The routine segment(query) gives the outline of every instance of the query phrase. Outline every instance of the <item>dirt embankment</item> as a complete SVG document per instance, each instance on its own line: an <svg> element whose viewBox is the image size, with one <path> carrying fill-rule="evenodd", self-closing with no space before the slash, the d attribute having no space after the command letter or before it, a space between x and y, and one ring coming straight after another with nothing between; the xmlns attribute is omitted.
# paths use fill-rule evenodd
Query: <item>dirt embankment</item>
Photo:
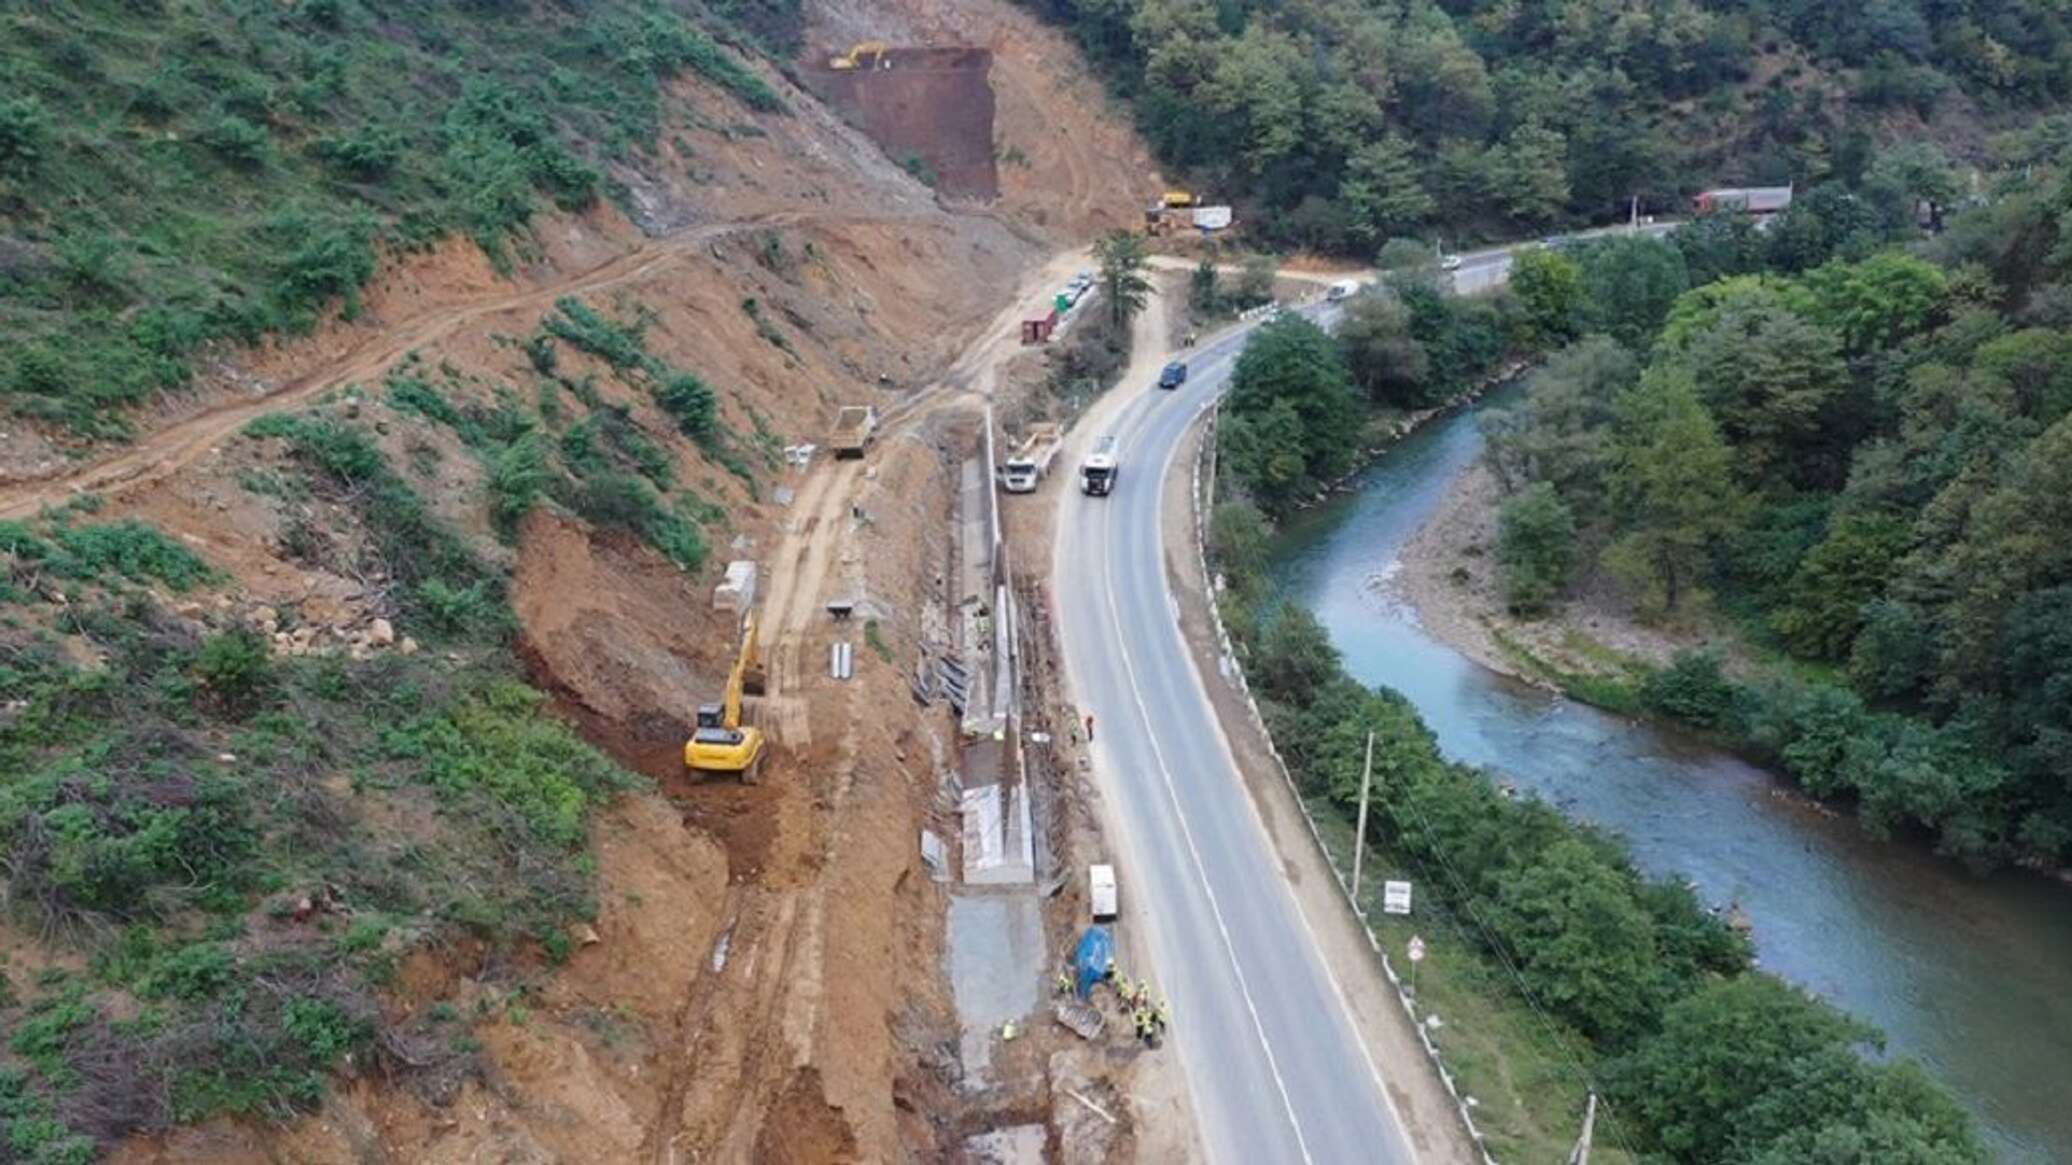
<svg viewBox="0 0 2072 1165"><path fill-rule="evenodd" d="M308 528L357 537L346 508L255 490L281 472L280 451L238 435L253 416L310 407L368 432L435 513L508 574L523 664L591 741L656 781L653 793L628 794L594 823L597 915L561 968L524 967L522 1005L486 1007L475 1029L487 1071L442 1105L365 1077L340 1083L316 1115L279 1126L220 1122L129 1143L122 1161L868 1161L944 1159L954 1141L960 1105L940 1050L957 1032L941 971L943 901L917 856L920 828L951 832L939 809L940 753L955 726L906 690L917 644L939 625L954 454L921 403L990 387L1006 321L1080 260L1037 261L1104 224L1123 225L1156 180L1124 123L1059 65L1077 60L1059 36L1004 3L887 2L882 10L994 50L1001 141L1021 140L1027 162L1006 164L998 208L954 212L810 98L788 90L793 115L708 114L727 99L690 81L656 156L613 175L631 191L631 216L608 209L541 220L525 267L507 279L460 242L391 264L356 319L259 352L226 353L199 388L138 419L134 447L70 460L58 436L14 425L0 450L0 512L26 512L85 488L108 498L101 517L140 517L181 538L231 577L221 601L344 634L376 615L385 587L290 546ZM454 428L396 404L382 382L404 368L465 410L516 409L560 447L578 422L629 428L667 461L643 468L697 514L709 550L702 568L685 574L642 539L542 505L503 543L493 533L484 458ZM680 751L694 704L717 696L734 646L735 617L710 605L719 570L732 557L758 561L769 692L750 709L774 742L759 785L687 779ZM649 354L709 385L747 478L682 436L647 385L563 343L549 372L527 345L563 296L638 330ZM459 951L411 959L394 1006L502 998L514 968ZM898 417L866 462L783 463L778 448L822 441L835 408L865 400ZM855 678L828 676L828 648L838 638L855 646ZM857 622L834 624L824 605L838 596L862 603Z"/></svg>
<svg viewBox="0 0 2072 1165"><path fill-rule="evenodd" d="M1504 602L1496 550L1502 490L1485 461L1478 459L1455 476L1443 501L1400 553L1397 570L1380 582L1414 611L1426 631L1488 669L1536 683L1548 683L1546 668L1570 675L1608 675L1624 672L1629 662L1661 666L1679 651L1733 640L1714 636L1701 621L1654 625L1640 621L1616 582L1587 560L1581 564L1573 593L1543 617L1529 620L1512 615Z"/></svg>

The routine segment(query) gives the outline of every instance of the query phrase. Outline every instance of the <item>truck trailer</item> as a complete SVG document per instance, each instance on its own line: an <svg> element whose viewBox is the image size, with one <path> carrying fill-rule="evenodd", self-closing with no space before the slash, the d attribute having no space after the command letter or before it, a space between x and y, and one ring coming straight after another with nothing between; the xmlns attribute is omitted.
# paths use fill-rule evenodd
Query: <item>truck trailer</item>
<svg viewBox="0 0 2072 1165"><path fill-rule="evenodd" d="M1000 467L999 478L1003 490L1012 493L1029 493L1035 490L1052 463L1061 441L1061 430L1056 423L1042 422L1031 426L1027 435Z"/></svg>

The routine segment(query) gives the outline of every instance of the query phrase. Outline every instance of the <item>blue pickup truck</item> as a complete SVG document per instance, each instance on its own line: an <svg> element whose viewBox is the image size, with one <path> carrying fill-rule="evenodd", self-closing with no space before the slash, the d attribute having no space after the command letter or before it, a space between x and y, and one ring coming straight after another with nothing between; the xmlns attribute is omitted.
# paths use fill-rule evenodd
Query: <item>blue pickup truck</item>
<svg viewBox="0 0 2072 1165"><path fill-rule="evenodd" d="M1158 381L1158 386L1162 389L1171 390L1177 388L1185 382L1188 370L1185 363L1176 361L1168 364L1163 370Z"/></svg>

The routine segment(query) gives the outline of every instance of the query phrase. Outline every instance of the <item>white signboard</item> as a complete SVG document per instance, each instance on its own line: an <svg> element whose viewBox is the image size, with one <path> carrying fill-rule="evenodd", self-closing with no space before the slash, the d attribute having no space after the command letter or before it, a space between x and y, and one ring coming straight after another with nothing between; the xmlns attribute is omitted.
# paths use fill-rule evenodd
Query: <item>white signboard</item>
<svg viewBox="0 0 2072 1165"><path fill-rule="evenodd" d="M1228 206L1196 207L1192 213L1194 227L1201 230L1212 231L1228 228L1233 220L1232 208Z"/></svg>
<svg viewBox="0 0 2072 1165"><path fill-rule="evenodd" d="M1407 915L1411 913L1412 893L1412 883L1405 881L1390 881L1384 883L1384 913L1394 915Z"/></svg>

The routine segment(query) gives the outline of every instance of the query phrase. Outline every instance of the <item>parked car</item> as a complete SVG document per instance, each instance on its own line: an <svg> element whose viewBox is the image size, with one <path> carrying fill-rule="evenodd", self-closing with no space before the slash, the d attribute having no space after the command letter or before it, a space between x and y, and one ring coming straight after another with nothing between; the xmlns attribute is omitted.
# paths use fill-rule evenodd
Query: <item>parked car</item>
<svg viewBox="0 0 2072 1165"><path fill-rule="evenodd" d="M1455 254L1450 254L1443 257L1440 264L1443 270L1450 271L1458 270L1462 265L1462 256Z"/></svg>
<svg viewBox="0 0 2072 1165"><path fill-rule="evenodd" d="M1163 370L1158 381L1158 386L1162 389L1170 390L1175 389L1184 383L1187 377L1188 370L1185 363L1176 361L1168 364Z"/></svg>

